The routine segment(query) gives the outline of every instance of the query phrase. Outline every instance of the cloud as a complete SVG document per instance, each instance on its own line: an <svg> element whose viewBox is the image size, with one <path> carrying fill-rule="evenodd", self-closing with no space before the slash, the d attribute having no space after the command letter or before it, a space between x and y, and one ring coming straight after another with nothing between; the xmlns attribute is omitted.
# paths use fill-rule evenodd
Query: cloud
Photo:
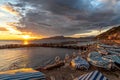
<svg viewBox="0 0 120 80"><path fill-rule="evenodd" d="M6 3L8 4L5 4L1 6L0 5L0 9L9 13L15 16L20 16L20 13L16 10L14 9L10 3Z"/></svg>
<svg viewBox="0 0 120 80"><path fill-rule="evenodd" d="M3 27L0 27L0 31L7 31L7 29Z"/></svg>
<svg viewBox="0 0 120 80"><path fill-rule="evenodd" d="M0 17L4 17L6 15L4 13L0 12Z"/></svg>
<svg viewBox="0 0 120 80"><path fill-rule="evenodd" d="M120 9L119 8L120 4L120 0L17 0L19 1L18 4L14 5L15 7L19 7L21 12L24 12L25 15L21 18L20 23L26 27L20 28L22 30L26 30L34 32L38 34L47 35L45 36L58 35L65 35L67 36L85 32L88 32L88 30L98 30L102 25L104 29L109 28L105 26L110 26L119 24L120 22L120 18L119 14ZM23 3L27 5L24 6L22 5Z"/></svg>
<svg viewBox="0 0 120 80"><path fill-rule="evenodd" d="M99 30L89 30L83 33L78 34L80 33L72 35L72 37L79 37L77 38L82 37L84 37L89 36L87 37L91 36L95 36L102 33L107 31L109 29L105 29L101 31Z"/></svg>

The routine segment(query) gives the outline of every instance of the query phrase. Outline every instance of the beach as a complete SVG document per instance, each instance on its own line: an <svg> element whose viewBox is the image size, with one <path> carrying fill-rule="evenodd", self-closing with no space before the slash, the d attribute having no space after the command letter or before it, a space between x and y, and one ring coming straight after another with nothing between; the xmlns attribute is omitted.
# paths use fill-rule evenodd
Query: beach
<svg viewBox="0 0 120 80"><path fill-rule="evenodd" d="M76 78L82 76L80 75L86 74L93 71L97 70L101 72L103 75L104 73L104 77L105 76L110 80L120 80L120 71L116 70L111 71L113 70L108 70L102 69L92 66L91 67L88 71L84 71L71 69L68 65L68 67L65 67L52 70L47 71L43 71L43 73L45 73L47 77L52 79L55 80L72 80Z"/></svg>
<svg viewBox="0 0 120 80"><path fill-rule="evenodd" d="M87 70L79 70L74 68L70 66L70 63L65 63L65 65L60 67L49 70L39 70L41 71L46 74L46 75L48 79L49 80L49 79L54 80L72 80L79 77L84 74L90 73L90 72L98 70L99 71L105 76L109 79L107 80L120 80L120 70L116 69L117 68L111 69L106 69L98 67L91 65L90 64L90 68ZM86 59L89 52L94 51L97 49L93 46L95 45L91 46L91 49L87 51L83 52L81 56L85 59Z"/></svg>
<svg viewBox="0 0 120 80"><path fill-rule="evenodd" d="M70 64L71 60L75 58L77 56L79 56L83 58L87 61L88 54L91 52L96 51L97 51L97 45L105 46L109 51L109 48L116 47L114 48L120 47L120 44L116 43L111 43L107 41L106 40L106 44L104 40L104 45L102 41L99 43L95 43L88 45L83 45L87 47L86 48L85 50L73 49L63 49L66 47L60 48L59 46L55 46L59 48L52 48L51 49L49 45L49 48L45 47L33 47L26 46L22 48L23 47L18 48L6 49L1 49L1 50L5 56L6 56L7 54L8 58L7 57L3 60L5 60L5 62L9 62L8 60L12 60L10 62L13 62L6 65L9 67L2 67L3 64L1 64L1 71L11 70L15 70L25 68L32 68L37 71L44 73L47 79L50 80L72 80L81 76L82 75L98 70L99 71L106 77L110 80L119 80L120 78L120 70L115 68L113 69L106 69L92 65L89 62L90 66L88 70L82 70L73 68ZM58 56L61 58L59 59L65 63L63 64L59 66L59 65L52 68L50 67L51 65L54 66L53 64L57 65L56 64L55 59L56 56ZM70 57L67 62L63 61L65 60L65 56L67 53ZM12 56L13 59L10 58L12 57L9 57L10 54L13 55L13 51L14 52L14 56ZM6 55L6 51L10 53L9 54L7 53ZM39 52L40 50L42 53L42 54ZM16 53L17 50L17 55L15 55ZM76 46L74 45L73 45L71 46ZM20 63L19 65L17 64ZM53 45L51 46L53 47ZM52 53L51 51L52 49ZM21 52L22 50L22 54ZM44 56L43 54L44 52ZM49 52L49 56L48 54ZM119 51L119 48L118 49ZM15 53L14 51L15 50ZM2 59L2 56L1 57ZM48 68L50 69L47 69Z"/></svg>

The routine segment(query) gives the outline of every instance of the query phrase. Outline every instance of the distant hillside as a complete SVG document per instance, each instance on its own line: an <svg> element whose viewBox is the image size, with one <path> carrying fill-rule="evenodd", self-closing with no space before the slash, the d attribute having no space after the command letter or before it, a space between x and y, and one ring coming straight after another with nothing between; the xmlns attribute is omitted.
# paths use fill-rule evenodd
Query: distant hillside
<svg viewBox="0 0 120 80"><path fill-rule="evenodd" d="M68 37L60 36L52 36L54 37L44 38L45 39L72 39L72 37Z"/></svg>
<svg viewBox="0 0 120 80"><path fill-rule="evenodd" d="M107 31L97 36L96 38L103 39L116 40L120 40L120 26L116 27L114 27Z"/></svg>
<svg viewBox="0 0 120 80"><path fill-rule="evenodd" d="M54 37L44 38L45 39L60 39L58 40L63 39L61 40L66 39L93 39L95 37L83 37L77 38L71 37L59 36L52 36Z"/></svg>

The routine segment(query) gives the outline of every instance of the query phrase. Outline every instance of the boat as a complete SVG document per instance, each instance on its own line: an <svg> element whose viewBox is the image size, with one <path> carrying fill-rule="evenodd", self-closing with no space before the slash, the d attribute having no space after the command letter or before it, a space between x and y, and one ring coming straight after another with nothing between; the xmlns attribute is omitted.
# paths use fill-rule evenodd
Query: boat
<svg viewBox="0 0 120 80"><path fill-rule="evenodd" d="M104 59L103 60L102 54L99 53L94 51L95 52L90 52L88 55L87 59L91 64L95 66L104 68L109 69L111 69L113 62L112 60Z"/></svg>
<svg viewBox="0 0 120 80"><path fill-rule="evenodd" d="M51 70L56 68L60 68L60 67L65 65L64 61L59 61L59 62L45 66L45 67L42 68L45 70Z"/></svg>

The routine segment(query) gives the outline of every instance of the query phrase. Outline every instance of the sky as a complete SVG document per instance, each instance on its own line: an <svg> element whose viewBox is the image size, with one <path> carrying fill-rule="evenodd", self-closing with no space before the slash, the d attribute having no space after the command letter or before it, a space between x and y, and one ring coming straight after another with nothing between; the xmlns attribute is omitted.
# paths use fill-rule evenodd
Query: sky
<svg viewBox="0 0 120 80"><path fill-rule="evenodd" d="M100 30L103 32L111 28L111 27L118 26L120 23L120 14L119 16L120 10L120 0L0 0L0 32L4 33L5 34L1 36L8 35L20 35L20 36L24 34L23 32L30 33L33 35L39 35L44 37L55 36L59 36L61 35L73 37L78 37L95 36L99 34L100 34Z"/></svg>

